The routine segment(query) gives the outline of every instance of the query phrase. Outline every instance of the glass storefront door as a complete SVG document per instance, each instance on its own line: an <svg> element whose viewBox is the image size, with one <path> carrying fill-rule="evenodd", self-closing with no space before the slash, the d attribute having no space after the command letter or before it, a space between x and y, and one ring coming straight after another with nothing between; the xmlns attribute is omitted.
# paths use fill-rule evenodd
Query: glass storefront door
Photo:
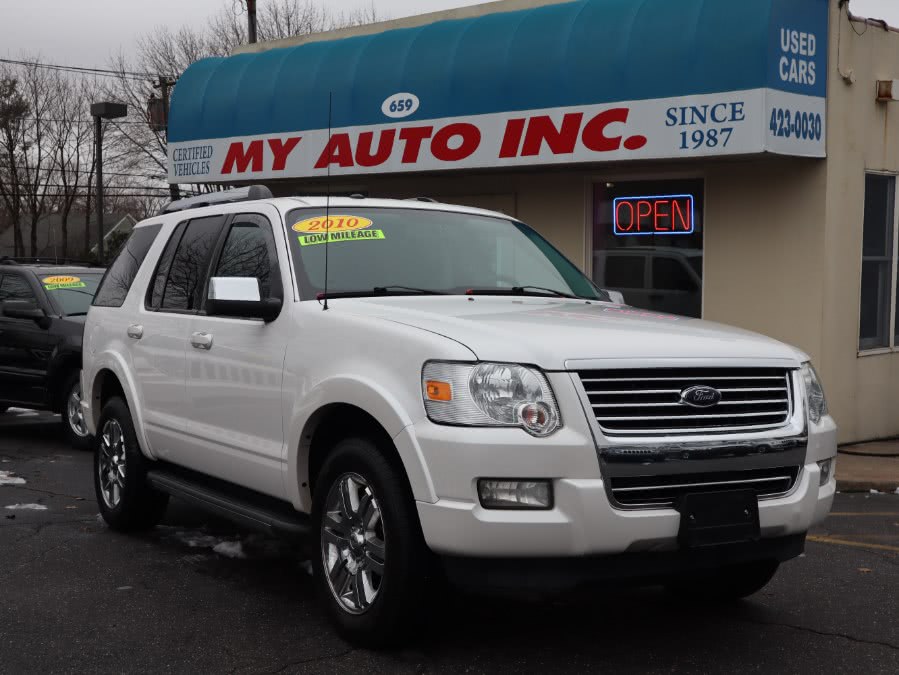
<svg viewBox="0 0 899 675"><path fill-rule="evenodd" d="M603 288L621 292L628 304L641 308L700 318L702 306L703 209L704 197L702 180L677 180L673 181L634 181L599 184L595 187L593 245L593 281Z"/></svg>

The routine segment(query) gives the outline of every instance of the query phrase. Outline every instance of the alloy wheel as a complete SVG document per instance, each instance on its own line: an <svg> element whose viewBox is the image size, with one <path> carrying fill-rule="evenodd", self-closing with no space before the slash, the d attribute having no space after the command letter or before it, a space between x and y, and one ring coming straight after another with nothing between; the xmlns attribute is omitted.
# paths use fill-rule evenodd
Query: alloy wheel
<svg viewBox="0 0 899 675"><path fill-rule="evenodd" d="M361 614L367 611L377 598L383 580L386 560L386 540L381 511L371 485L361 476L355 473L344 473L332 485L327 496L321 531L321 551L324 571L331 593L342 609L352 614Z"/></svg>
<svg viewBox="0 0 899 675"><path fill-rule="evenodd" d="M108 419L102 428L99 447L98 475L100 483L101 494L107 508L114 509L119 505L125 488L126 464L126 450L124 436L119 422L114 419Z"/></svg>
<svg viewBox="0 0 899 675"><path fill-rule="evenodd" d="M84 438L88 436L88 430L85 421L81 404L82 398L81 386L79 384L73 388L67 400L65 413L67 423L74 434L79 438Z"/></svg>

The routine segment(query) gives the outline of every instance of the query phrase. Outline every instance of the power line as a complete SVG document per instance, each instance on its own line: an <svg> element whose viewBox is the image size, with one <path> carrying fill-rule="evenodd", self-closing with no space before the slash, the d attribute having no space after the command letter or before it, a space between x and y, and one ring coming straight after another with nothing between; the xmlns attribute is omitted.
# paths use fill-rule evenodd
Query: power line
<svg viewBox="0 0 899 675"><path fill-rule="evenodd" d="M75 66L69 66L31 61L19 60L0 58L0 63L22 66L41 68L84 75L94 75L106 77L112 77L138 80L142 81L148 78L154 79L157 75L133 71L117 70Z"/></svg>
<svg viewBox="0 0 899 675"><path fill-rule="evenodd" d="M112 172L104 170L103 172L105 176L113 176L139 178L154 179L162 180L167 177L166 173L161 171L157 174L125 172ZM31 167L27 172L69 172L74 176L75 174L82 175L86 175L90 173L90 168L76 169L62 169L58 167ZM0 164L0 170L8 170L21 167L13 167L9 165ZM22 173L26 173L26 169L22 169Z"/></svg>
<svg viewBox="0 0 899 675"><path fill-rule="evenodd" d="M94 118L74 118L69 120L49 118L39 118L22 116L18 116L10 119L29 121L37 121L59 123L65 123L94 124ZM145 121L118 121L119 124L124 124L141 126L145 126L149 127L149 123Z"/></svg>

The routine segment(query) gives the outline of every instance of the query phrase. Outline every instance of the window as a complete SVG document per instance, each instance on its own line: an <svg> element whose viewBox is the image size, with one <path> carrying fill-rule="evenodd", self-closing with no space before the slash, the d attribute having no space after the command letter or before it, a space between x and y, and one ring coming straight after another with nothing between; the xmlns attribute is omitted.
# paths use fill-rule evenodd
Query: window
<svg viewBox="0 0 899 675"><path fill-rule="evenodd" d="M76 275L79 280L68 287L60 287L48 286L45 282L44 286L48 293L59 307L62 313L67 316L86 315L102 278L100 274L80 273Z"/></svg>
<svg viewBox="0 0 899 675"><path fill-rule="evenodd" d="M686 258L655 256L652 262L652 285L654 289L689 292L697 290L697 284L692 277L688 268Z"/></svg>
<svg viewBox="0 0 899 675"><path fill-rule="evenodd" d="M93 302L93 306L110 307L119 307L123 305L140 267L160 230L162 225L154 225L136 228L130 235L126 243L121 249L105 273Z"/></svg>
<svg viewBox="0 0 899 675"><path fill-rule="evenodd" d="M276 259L274 244L270 223L263 216L249 215L241 215L236 217L231 226L212 277L252 277L259 281L260 296L263 300L272 296L273 269L272 261Z"/></svg>
<svg viewBox="0 0 899 675"><path fill-rule="evenodd" d="M867 174L865 178L865 197L863 231L863 250L861 284L859 342L859 350L892 347L896 346L898 333L894 309L896 301L894 279L896 266L895 211L896 177L878 174Z"/></svg>
<svg viewBox="0 0 899 675"><path fill-rule="evenodd" d="M696 179L613 182L596 185L593 239L593 280L600 287L621 292L628 304L647 309L700 318L702 303L702 273L704 222L704 182Z"/></svg>
<svg viewBox="0 0 899 675"><path fill-rule="evenodd" d="M183 222L176 227L169 239L156 267L152 283L148 290L148 296L146 306L150 309L158 309L161 305L167 277L175 251L180 241L187 223Z"/></svg>
<svg viewBox="0 0 899 675"><path fill-rule="evenodd" d="M222 215L191 220L185 229L172 260L166 281L160 307L164 310L187 311L197 311L202 303L202 293L206 278L210 260L224 221Z"/></svg>
<svg viewBox="0 0 899 675"><path fill-rule="evenodd" d="M330 217L330 227L319 210L297 209L288 214L293 258L302 297L309 300L325 289L325 255L328 245L328 292L373 292L375 288L403 287L448 294L463 294L472 289L509 293L513 287L538 286L591 299L604 297L576 267L531 228L519 222L504 218L434 210L375 208L355 208Z"/></svg>
<svg viewBox="0 0 899 675"><path fill-rule="evenodd" d="M645 287L645 257L641 255L609 255L604 258L605 266L603 276L607 287L618 289L641 289Z"/></svg>
<svg viewBox="0 0 899 675"><path fill-rule="evenodd" d="M0 281L0 302L4 302L8 300L26 300L37 301L32 289L27 280L19 274L6 274Z"/></svg>

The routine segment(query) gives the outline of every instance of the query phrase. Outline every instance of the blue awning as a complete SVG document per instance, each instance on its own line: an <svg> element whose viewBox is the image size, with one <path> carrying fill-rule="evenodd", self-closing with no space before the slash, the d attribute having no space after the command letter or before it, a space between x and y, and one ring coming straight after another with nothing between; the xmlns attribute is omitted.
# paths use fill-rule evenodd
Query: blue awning
<svg viewBox="0 0 899 675"><path fill-rule="evenodd" d="M821 99L825 96L828 0L578 0L570 2L332 40L198 61L180 77L172 98L169 138L173 144L325 129L354 128L393 123L382 111L382 103L399 92L412 92L420 104L402 123L523 111L559 109L590 105L690 97L727 92L768 89ZM784 55L790 58L784 78Z"/></svg>

